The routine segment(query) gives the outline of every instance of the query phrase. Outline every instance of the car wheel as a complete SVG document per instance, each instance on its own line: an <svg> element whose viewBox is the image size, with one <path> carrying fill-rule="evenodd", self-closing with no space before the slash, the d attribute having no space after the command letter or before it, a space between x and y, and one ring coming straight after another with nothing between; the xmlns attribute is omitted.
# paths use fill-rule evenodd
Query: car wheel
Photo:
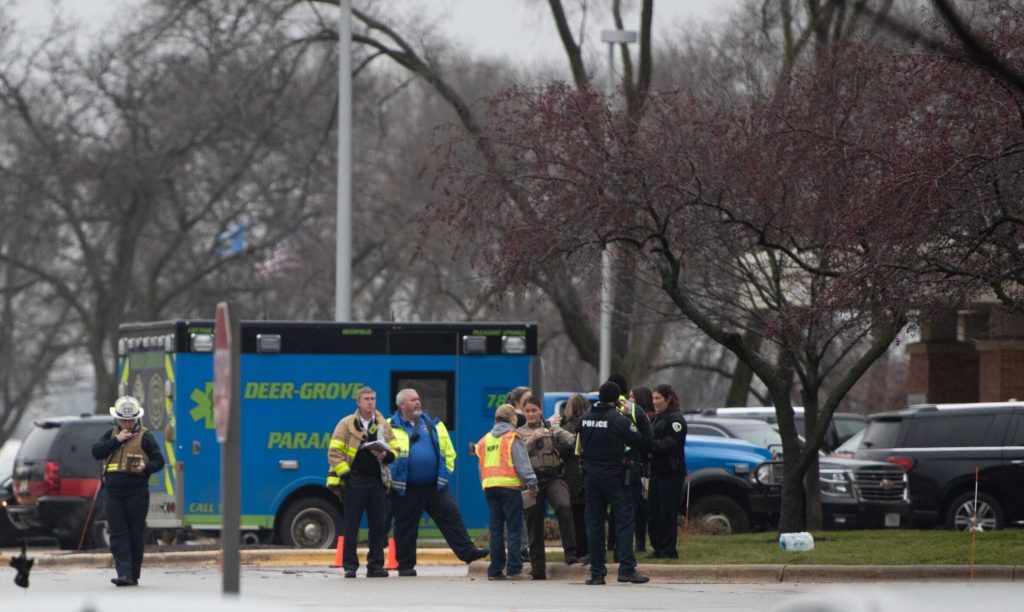
<svg viewBox="0 0 1024 612"><path fill-rule="evenodd" d="M967 492L955 498L948 508L946 515L946 525L947 529L959 531L970 531L975 523L975 496L973 492ZM996 499L985 493L979 493L977 497L977 531L988 531L1001 529L1005 526L1003 509Z"/></svg>
<svg viewBox="0 0 1024 612"><path fill-rule="evenodd" d="M691 519L708 533L715 535L722 535L747 532L750 530L750 522L745 511L742 506L730 497L722 495L711 495L697 500L691 507Z"/></svg>
<svg viewBox="0 0 1024 612"><path fill-rule="evenodd" d="M277 528L279 542L284 545L300 548L330 548L335 546L338 536L341 532L342 516L338 509L328 501L314 497L307 497L296 500L289 505L281 516L281 520Z"/></svg>

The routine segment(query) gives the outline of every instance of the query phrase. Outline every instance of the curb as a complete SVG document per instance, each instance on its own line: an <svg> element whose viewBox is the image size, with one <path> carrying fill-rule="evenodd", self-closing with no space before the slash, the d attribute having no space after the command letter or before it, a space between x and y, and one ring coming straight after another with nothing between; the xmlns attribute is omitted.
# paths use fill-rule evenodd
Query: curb
<svg viewBox="0 0 1024 612"><path fill-rule="evenodd" d="M657 581L700 584L761 583L833 583L924 581L968 582L972 579L970 567L957 565L917 566L821 565L681 565L640 563L637 569ZM293 566L331 568L336 552L328 549L257 549L240 551L240 565L255 567ZM35 558L35 567L53 569L105 569L113 567L112 556L107 552L84 553L57 551L42 551L34 555L28 555ZM214 566L219 564L220 550L200 551L146 552L144 564L149 567L191 567ZM1024 566L994 565L979 565L974 568L974 581L1024 582ZM557 581L582 582L589 576L589 567L554 562L547 565L546 572L548 580ZM425 548L417 551L417 565L464 565L449 549ZM487 561L478 561L468 565L467 577L475 579L486 579ZM618 565L610 562L607 566L609 576L615 577ZM360 561L365 562L366 548L359 548ZM528 574L530 566L527 561L523 571ZM11 558L21 551L10 551Z"/></svg>
<svg viewBox="0 0 1024 612"><path fill-rule="evenodd" d="M240 550L240 561L242 566L307 566L332 567L336 552L326 549L309 550L299 549L280 550ZM102 569L114 567L112 557L109 552L95 553L79 553L69 552L32 555L30 550L29 556L35 556L35 568L63 568ZM143 565L150 567L214 566L219 564L220 550L204 551L158 552L146 552ZM463 565L462 561L448 549L419 549L417 553L417 565ZM361 547L357 552L364 563L367 549Z"/></svg>
<svg viewBox="0 0 1024 612"><path fill-rule="evenodd" d="M970 567L965 566L876 566L856 565L846 566L824 565L677 565L640 563L637 569L657 581L700 584L723 583L829 583L905 581L971 581ZM981 565L974 568L974 581L1000 581L1007 582L1024 581L1024 566ZM547 579L582 582L589 576L589 568L576 565L570 566L557 563L546 566ZM487 565L484 561L469 565L468 577L486 579ZM618 564L607 564L607 575L615 580ZM523 573L528 575L530 565L526 562Z"/></svg>

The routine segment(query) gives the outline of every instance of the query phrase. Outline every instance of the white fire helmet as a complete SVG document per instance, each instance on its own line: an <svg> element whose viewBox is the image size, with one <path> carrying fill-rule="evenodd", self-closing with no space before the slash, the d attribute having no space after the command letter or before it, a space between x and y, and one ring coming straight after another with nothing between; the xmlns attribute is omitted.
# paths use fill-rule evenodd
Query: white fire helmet
<svg viewBox="0 0 1024 612"><path fill-rule="evenodd" d="M117 419L134 420L142 419L141 418L145 412L137 398L127 395L118 398L109 410L110 414Z"/></svg>

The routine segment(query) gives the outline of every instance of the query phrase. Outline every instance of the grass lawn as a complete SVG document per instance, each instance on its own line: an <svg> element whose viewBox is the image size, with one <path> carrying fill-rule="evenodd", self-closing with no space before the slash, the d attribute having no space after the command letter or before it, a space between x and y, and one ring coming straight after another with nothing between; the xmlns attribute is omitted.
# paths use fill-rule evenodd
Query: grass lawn
<svg viewBox="0 0 1024 612"><path fill-rule="evenodd" d="M770 532L733 535L690 535L685 545L681 536L678 542L679 560L649 559L646 552L637 554L639 563L707 565L718 564L861 565L970 565L972 534L940 530L895 529L891 530L835 531L812 533L815 541L815 550L806 552L783 552L778 548L777 534ZM977 534L975 563L979 565L1014 565L1024 563L1024 530L1012 529ZM561 553L549 555L549 560L563 560Z"/></svg>

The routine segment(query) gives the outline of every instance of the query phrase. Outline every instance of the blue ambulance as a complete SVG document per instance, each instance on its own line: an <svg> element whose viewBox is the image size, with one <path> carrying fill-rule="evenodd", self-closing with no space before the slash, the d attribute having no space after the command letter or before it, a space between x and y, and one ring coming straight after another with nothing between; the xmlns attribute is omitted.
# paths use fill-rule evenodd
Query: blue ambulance
<svg viewBox="0 0 1024 612"><path fill-rule="evenodd" d="M401 388L414 387L422 397L424 411L445 422L458 453L452 489L470 531L486 529L488 515L474 458L466 450L492 427L494 411L511 388L525 384L540 392L541 378L536 325L517 323L358 323L243 321L241 325L241 431L242 541L269 542L308 548L333 547L342 530L343 506L326 487L327 451L332 431L339 420L355 410L355 394L362 385L377 391L379 409L386 415L397 410L394 397ZM155 432L168 460L168 468L152 477L149 525L152 529L218 531L220 527L220 446L216 439L213 405L213 321L198 320L124 324L119 329L118 364L120 391L138 396L145 408L144 425ZM436 534L426 522L420 535Z"/></svg>

